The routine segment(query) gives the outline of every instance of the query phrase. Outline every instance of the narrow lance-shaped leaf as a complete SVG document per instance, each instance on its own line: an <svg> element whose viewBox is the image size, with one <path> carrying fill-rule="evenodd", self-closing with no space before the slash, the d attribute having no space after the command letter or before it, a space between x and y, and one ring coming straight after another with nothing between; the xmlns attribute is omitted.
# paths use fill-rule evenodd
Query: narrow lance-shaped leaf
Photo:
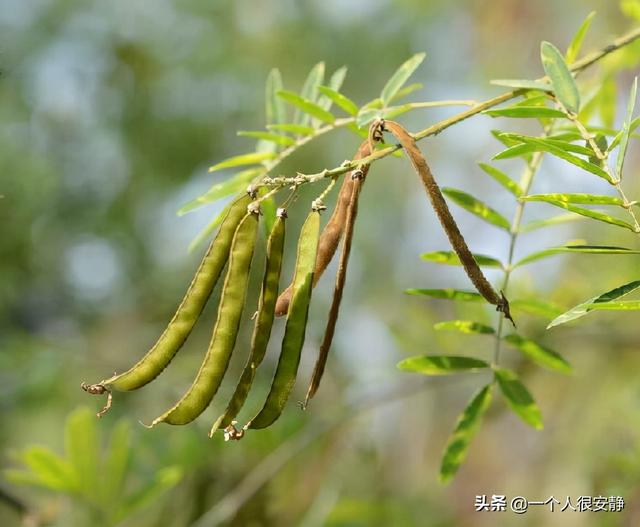
<svg viewBox="0 0 640 527"><path fill-rule="evenodd" d="M319 86L319 91L331 101L335 102L334 103L348 114L353 116L357 115L358 111L358 106L350 99L341 93L329 87L325 86Z"/></svg>
<svg viewBox="0 0 640 527"><path fill-rule="evenodd" d="M521 200L525 201L560 202L576 204L603 205L623 206L624 202L619 197L604 195L597 195L582 193L552 193L548 194L534 194L522 197Z"/></svg>
<svg viewBox="0 0 640 527"><path fill-rule="evenodd" d="M625 133L625 128L623 125L623 129L616 133L614 133L614 137L611 142L607 149L608 152L610 152L617 147ZM636 135L634 136L633 133L640 125L640 117L637 117L631 121L629 129L629 138L633 137L639 138L640 136ZM606 133L610 130L605 130ZM616 131L611 130L612 133Z"/></svg>
<svg viewBox="0 0 640 527"><path fill-rule="evenodd" d="M494 334L495 330L491 327L481 323L467 320L452 320L450 321L445 321L437 323L433 326L434 330L443 331L455 331L467 334Z"/></svg>
<svg viewBox="0 0 640 527"><path fill-rule="evenodd" d="M422 355L408 358L401 361L397 364L397 368L403 371L407 371L419 373L426 375L448 375L481 369L490 368L487 362L474 358L459 356Z"/></svg>
<svg viewBox="0 0 640 527"><path fill-rule="evenodd" d="M4 471L3 475L9 480L19 484L27 484L45 488L59 492L77 492L81 490L74 468L67 460L45 447L37 445L25 448L20 454L20 458L29 470L16 470Z"/></svg>
<svg viewBox="0 0 640 527"><path fill-rule="evenodd" d="M359 112L356 119L356 125L361 128L366 126L373 121L382 117L382 112L380 109L372 108L366 108L362 107Z"/></svg>
<svg viewBox="0 0 640 527"><path fill-rule="evenodd" d="M605 302L593 304L590 308L590 310L610 310L619 311L636 310L640 310L640 301L621 301L617 302Z"/></svg>
<svg viewBox="0 0 640 527"><path fill-rule="evenodd" d="M298 97L311 103L315 104L318 97L318 86L323 83L325 71L325 66L324 62L320 62L312 67L304 83L301 91ZM298 106L294 116L294 120L295 124L308 125L310 122L309 112L302 107Z"/></svg>
<svg viewBox="0 0 640 527"><path fill-rule="evenodd" d="M426 261L436 263L448 265L460 266L461 264L459 257L454 251L438 251L434 252L421 254L420 258ZM478 265L485 267L504 268L502 262L492 257L479 254L472 254Z"/></svg>
<svg viewBox="0 0 640 527"><path fill-rule="evenodd" d="M312 135L316 132L312 127L308 126L304 126L291 123L286 123L282 124L267 125L268 130L280 131L293 134L300 135Z"/></svg>
<svg viewBox="0 0 640 527"><path fill-rule="evenodd" d="M562 225L568 223L584 219L581 216L569 213L570 214L563 214L551 217L546 219L534 220L531 221L522 226L519 231L521 233L526 233L530 232L551 226Z"/></svg>
<svg viewBox="0 0 640 527"><path fill-rule="evenodd" d="M484 163L479 163L480 168L502 186L512 194L517 197L521 197L524 193L521 187L515 182L506 174L498 169L488 164Z"/></svg>
<svg viewBox="0 0 640 527"><path fill-rule="evenodd" d="M570 112L574 114L578 114L580 107L580 101L578 89L574 78L565 61L563 56L555 46L549 42L543 41L541 45L541 59L545 72L549 78L554 89L554 92L559 102Z"/></svg>
<svg viewBox="0 0 640 527"><path fill-rule="evenodd" d="M386 107L422 62L427 54L423 53L417 53L401 65L386 83L382 91L380 97Z"/></svg>
<svg viewBox="0 0 640 527"><path fill-rule="evenodd" d="M548 145L552 147L556 147L567 152L571 152L581 154L587 156L593 156L594 152L591 148L580 145L564 140L552 138L533 137L520 134L510 133L505 133L504 135L515 141L524 143L532 147L539 145ZM535 147L532 151L539 151Z"/></svg>
<svg viewBox="0 0 640 527"><path fill-rule="evenodd" d="M538 407L530 393L527 389L521 382L513 371L506 369L495 369L495 376L501 391L509 407L520 417L522 421L536 429L543 429L542 417Z"/></svg>
<svg viewBox="0 0 640 527"><path fill-rule="evenodd" d="M96 498L98 493L95 485L99 475L98 463L99 457L99 442L96 421L93 413L87 408L83 407L72 412L66 420L64 432L65 436L65 454L70 461L75 475L79 490L90 499Z"/></svg>
<svg viewBox="0 0 640 527"><path fill-rule="evenodd" d="M480 390L472 399L459 418L454 430L449 439L442 460L440 470L440 478L443 483L448 482L456 473L459 467L464 460L466 456L470 442L477 432L483 417L490 405L492 396L491 385L487 385Z"/></svg>
<svg viewBox="0 0 640 527"><path fill-rule="evenodd" d="M575 320L585 315L591 310L593 305L596 304L611 302L623 297L635 291L640 288L640 280L630 282L600 295L594 297L576 306L555 318L547 327L547 329Z"/></svg>
<svg viewBox="0 0 640 527"><path fill-rule="evenodd" d="M319 120L330 124L335 121L335 117L329 112L320 107L319 105L293 92L284 90L277 93L279 97L295 106L310 116L314 117ZM301 123L304 126L308 122L303 119Z"/></svg>
<svg viewBox="0 0 640 527"><path fill-rule="evenodd" d="M275 95L283 89L282 78L280 72L277 68L273 68L270 72L267 78L265 89L265 109L266 125L278 124L286 122L286 109L283 101Z"/></svg>
<svg viewBox="0 0 640 527"><path fill-rule="evenodd" d="M607 246L567 245L569 246L555 247L540 251L530 254L519 261L513 266L516 267L558 254L565 253L609 254L625 254L627 255L640 254L639 250L633 250L621 247Z"/></svg>
<svg viewBox="0 0 640 527"><path fill-rule="evenodd" d="M413 83L400 89L391 99L390 103L393 103L409 95L414 92L423 88L423 85L420 83Z"/></svg>
<svg viewBox="0 0 640 527"><path fill-rule="evenodd" d="M535 80L519 79L494 79L489 82L494 85L518 89L537 90L549 92L552 91L552 87L550 83Z"/></svg>
<svg viewBox="0 0 640 527"><path fill-rule="evenodd" d="M618 179L622 179L623 168L631 130L631 125L637 94L638 77L636 77L632 86L628 104L626 117L623 126L618 153L616 161L616 170Z"/></svg>
<svg viewBox="0 0 640 527"><path fill-rule="evenodd" d="M572 64L576 59L579 54L586 34L596 13L595 11L591 11L587 16L574 36L566 52L565 57L567 64Z"/></svg>
<svg viewBox="0 0 640 527"><path fill-rule="evenodd" d="M265 141L274 143L278 145L285 146L289 146L293 145L297 142L290 137L274 133L263 131L238 131L236 135L243 137L247 137L259 139Z"/></svg>
<svg viewBox="0 0 640 527"><path fill-rule="evenodd" d="M485 302L485 300L479 293L452 289L427 289L411 288L405 290L405 293L414 296L427 296L432 298L471 302Z"/></svg>
<svg viewBox="0 0 640 527"><path fill-rule="evenodd" d="M274 158L278 155L272 152L254 152L252 153L244 154L232 157L225 160L210 167L208 171L211 173L222 169L245 165L255 165Z"/></svg>
<svg viewBox="0 0 640 527"><path fill-rule="evenodd" d="M347 70L346 66L342 66L333 73L326 87L334 93L339 93L346 76ZM316 88L321 95L318 99L318 103L324 110L329 110L335 101L325 93L322 91L323 86L319 85Z"/></svg>
<svg viewBox="0 0 640 527"><path fill-rule="evenodd" d="M539 119L548 118L561 118L566 117L564 113L558 110L541 106L514 106L510 107L490 110L485 110L483 113L492 117L526 118L535 118Z"/></svg>
<svg viewBox="0 0 640 527"><path fill-rule="evenodd" d="M510 301L510 307L512 311L521 312L534 316L537 316L549 319L555 318L562 313L562 309L557 305L547 301L533 298L527 299L517 299Z"/></svg>
<svg viewBox="0 0 640 527"><path fill-rule="evenodd" d="M511 334L504 337L504 340L513 346L534 362L545 368L565 374L571 373L572 369L570 365L561 355L554 351L541 345L534 341L523 337L517 334Z"/></svg>
<svg viewBox="0 0 640 527"><path fill-rule="evenodd" d="M634 231L634 226L629 223L604 213L580 207L561 201L548 201L548 203L557 207L566 209L572 212L595 220L625 228Z"/></svg>
<svg viewBox="0 0 640 527"><path fill-rule="evenodd" d="M509 231L511 227L509 221L500 214L476 198L465 192L452 188L445 187L441 191L457 204L469 212L479 217L485 221L503 229Z"/></svg>
<svg viewBox="0 0 640 527"><path fill-rule="evenodd" d="M107 455L103 468L104 476L101 480L102 484L104 503L117 503L123 494L131 450L130 426L128 421L123 419L118 422L112 431Z"/></svg>

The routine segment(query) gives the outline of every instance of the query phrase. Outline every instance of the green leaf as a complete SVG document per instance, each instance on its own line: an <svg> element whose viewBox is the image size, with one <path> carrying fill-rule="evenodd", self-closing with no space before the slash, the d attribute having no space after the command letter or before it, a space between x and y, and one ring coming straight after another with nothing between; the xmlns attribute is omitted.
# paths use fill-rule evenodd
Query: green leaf
<svg viewBox="0 0 640 527"><path fill-rule="evenodd" d="M563 208L577 214L599 221L625 228L635 232L634 226L624 221L604 213L580 207L561 201L548 201L548 203L557 207Z"/></svg>
<svg viewBox="0 0 640 527"><path fill-rule="evenodd" d="M512 311L519 311L533 316L537 316L549 319L555 318L562 313L562 309L558 306L552 303L541 300L539 299L532 298L528 299L518 299L510 301L510 307Z"/></svg>
<svg viewBox="0 0 640 527"><path fill-rule="evenodd" d="M562 214L550 218L539 220L533 220L527 223L521 227L519 232L524 233L531 232L543 228L550 226L561 225L566 223L571 222L577 221L582 219L581 217L574 214Z"/></svg>
<svg viewBox="0 0 640 527"><path fill-rule="evenodd" d="M129 517L132 513L149 505L158 499L164 493L179 483L183 476L183 470L178 466L172 466L161 470L157 472L154 479L140 490L126 499L123 505L118 512L117 518L120 522L125 518Z"/></svg>
<svg viewBox="0 0 640 527"><path fill-rule="evenodd" d="M441 191L458 205L489 223L506 230L509 231L511 227L507 219L497 212L489 207L485 204L471 195L456 189L445 187Z"/></svg>
<svg viewBox="0 0 640 527"><path fill-rule="evenodd" d="M182 216L198 208L233 194L236 194L246 189L253 179L264 173L264 168L254 168L242 171L223 181L215 184L205 193L183 205L178 211L178 216Z"/></svg>
<svg viewBox="0 0 640 527"><path fill-rule="evenodd" d="M624 124L623 129L616 133L610 144L607 149L608 152L611 152L620 142L625 131ZM633 133L640 125L640 116L631 121L629 129L629 137L639 137Z"/></svg>
<svg viewBox="0 0 640 527"><path fill-rule="evenodd" d="M481 112L492 117L526 118L536 118L540 119L545 118L564 118L567 116L562 112L555 109L542 106L513 106L511 107L488 110Z"/></svg>
<svg viewBox="0 0 640 527"><path fill-rule="evenodd" d="M67 419L65 425L65 450L67 458L71 463L78 489L91 499L99 498L96 484L99 480L99 442L95 414L85 406L72 412Z"/></svg>
<svg viewBox="0 0 640 527"><path fill-rule="evenodd" d="M567 245L569 246L555 247L532 253L525 257L514 265L514 268L535 261L554 255L564 253L578 253L601 254L640 254L640 251L620 247L610 246L598 246L576 245Z"/></svg>
<svg viewBox="0 0 640 527"><path fill-rule="evenodd" d="M319 120L330 124L335 121L335 116L322 108L316 103L304 98L293 92L283 90L277 93L279 97L300 109L305 113ZM306 125L306 123L303 119L302 125Z"/></svg>
<svg viewBox="0 0 640 527"><path fill-rule="evenodd" d="M441 462L440 473L440 480L445 483L451 480L466 457L469 445L472 439L477 433L483 417L490 405L492 397L491 385L487 385L474 395L474 396L459 418L452 434L449 439Z"/></svg>
<svg viewBox="0 0 640 527"><path fill-rule="evenodd" d="M102 488L103 486L103 503L110 504L117 503L121 498L124 492L125 481L129 464L131 449L131 434L129 422L125 420L120 420L115 426L111 434L110 442L103 469Z"/></svg>
<svg viewBox="0 0 640 527"><path fill-rule="evenodd" d="M636 77L632 86L628 104L626 117L623 125L619 148L616 163L616 170L618 179L622 178L623 169L629 138L631 131L631 127L637 94L638 77Z"/></svg>
<svg viewBox="0 0 640 527"><path fill-rule="evenodd" d="M405 290L405 293L410 295L425 296L440 299L444 299L460 301L475 302L485 302L485 299L478 293L452 289L422 289L412 288Z"/></svg>
<svg viewBox="0 0 640 527"><path fill-rule="evenodd" d="M348 114L353 116L357 115L358 111L358 106L350 99L344 95L336 91L331 88L324 86L319 86L318 88L321 93L343 110Z"/></svg>
<svg viewBox="0 0 640 527"><path fill-rule="evenodd" d="M620 7L623 13L627 16L636 20L640 21L640 0L621 0Z"/></svg>
<svg viewBox="0 0 640 527"><path fill-rule="evenodd" d="M401 65L386 83L381 93L380 98L382 99L384 106L387 106L422 62L427 54L424 53L417 53Z"/></svg>
<svg viewBox="0 0 640 527"><path fill-rule="evenodd" d="M284 146L290 146L296 144L295 140L287 136L282 135L263 131L238 131L237 134L238 136L255 138L274 143Z"/></svg>
<svg viewBox="0 0 640 527"><path fill-rule="evenodd" d="M277 68L273 68L268 75L265 88L265 110L266 124L269 125L283 123L286 121L286 109L283 101L275 94L283 89L282 78L280 72Z"/></svg>
<svg viewBox="0 0 640 527"><path fill-rule="evenodd" d="M535 80L517 79L494 79L489 82L494 85L518 89L536 90L548 92L552 91L552 87L550 83Z"/></svg>
<svg viewBox="0 0 640 527"><path fill-rule="evenodd" d="M312 135L316 132L312 127L308 126L304 126L291 123L286 123L284 124L279 124L269 125L266 127L270 130L280 131L299 135Z"/></svg>
<svg viewBox="0 0 640 527"><path fill-rule="evenodd" d="M453 265L457 266L461 265L458 255L453 251L436 251L434 252L421 254L420 258L426 261L436 263L448 265ZM498 260L489 256L478 254L472 254L479 266L490 267L503 268L503 264Z"/></svg>
<svg viewBox="0 0 640 527"><path fill-rule="evenodd" d="M442 331L456 331L467 334L494 334L495 332L492 327L477 322L465 320L452 320L450 321L445 321L437 323L433 326L435 330Z"/></svg>
<svg viewBox="0 0 640 527"><path fill-rule="evenodd" d="M303 85L300 95L294 94L301 99L309 102L315 104L318 98L318 86L323 83L325 71L325 66L324 62L320 62L312 67ZM310 121L310 113L302 107L294 104L297 108L294 117L294 123L302 125L308 125Z"/></svg>
<svg viewBox="0 0 640 527"><path fill-rule="evenodd" d="M589 310L613 310L617 311L636 310L640 310L640 301L622 301L618 302L606 302L594 304L591 306Z"/></svg>
<svg viewBox="0 0 640 527"><path fill-rule="evenodd" d="M596 13L595 11L591 11L587 16L574 36L565 54L566 63L570 64L574 62L579 54L586 34Z"/></svg>
<svg viewBox="0 0 640 527"><path fill-rule="evenodd" d="M22 461L31 472L16 471L19 473L10 473L17 477L16 483L34 485L59 492L72 492L80 490L73 468L69 462L45 447L39 446L33 446L25 448L21 453L20 457ZM11 476L5 473L5 476Z"/></svg>
<svg viewBox="0 0 640 527"><path fill-rule="evenodd" d="M542 417L539 409L528 390L520 381L514 371L506 369L496 369L495 374L499 387L509 406L525 423L536 429L543 429Z"/></svg>
<svg viewBox="0 0 640 527"><path fill-rule="evenodd" d="M506 174L498 169L488 164L484 163L479 163L480 168L502 186L512 194L517 197L521 197L524 193L521 187L515 182Z"/></svg>
<svg viewBox="0 0 640 527"><path fill-rule="evenodd" d="M359 112L356 119L356 124L359 128L363 128L376 119L382 118L382 112L380 109L370 108L366 108L362 107Z"/></svg>
<svg viewBox="0 0 640 527"><path fill-rule="evenodd" d="M640 281L633 281L594 297L576 306L555 318L547 327L547 329L578 319L585 315L592 309L594 304L608 303L623 297L635 291L640 288Z"/></svg>
<svg viewBox="0 0 640 527"><path fill-rule="evenodd" d="M228 203L213 220L202 229L190 243L188 247L188 252L191 252L202 243L205 239L209 237L214 230L220 225L228 210L230 206L230 203Z"/></svg>
<svg viewBox="0 0 640 527"><path fill-rule="evenodd" d="M505 341L513 346L537 364L548 369L565 374L569 374L573 371L570 365L561 355L554 351L539 344L532 340L523 337L517 334L511 334L504 337Z"/></svg>
<svg viewBox="0 0 640 527"><path fill-rule="evenodd" d="M252 153L244 154L232 157L210 167L208 171L210 173L223 169L246 165L255 165L274 158L278 155L272 152L254 152Z"/></svg>
<svg viewBox="0 0 640 527"><path fill-rule="evenodd" d="M515 141L523 143L531 148L531 151L538 151L542 149L538 145L547 145L551 147L556 147L567 152L572 152L588 156L594 155L594 151L590 148L567 141L549 138L544 138L534 137L518 134L510 133L506 133L507 136Z"/></svg>
<svg viewBox="0 0 640 527"><path fill-rule="evenodd" d="M407 371L419 373L426 375L446 375L466 372L489 368L488 362L473 358L460 356L423 355L408 358L401 361L397 364L397 368L403 371Z"/></svg>
<svg viewBox="0 0 640 527"><path fill-rule="evenodd" d="M564 149L550 141L526 136L520 136L523 143L537 146L539 151L547 152L585 170L606 180L611 183L612 181L608 173L599 166L591 163L583 159L569 153Z"/></svg>
<svg viewBox="0 0 640 527"><path fill-rule="evenodd" d="M603 195L597 195L582 193L551 193L549 194L534 194L522 197L521 201L561 202L576 204L605 205L623 206L624 202L618 197Z"/></svg>
<svg viewBox="0 0 640 527"><path fill-rule="evenodd" d="M575 114L579 113L580 101L578 89L573 76L559 50L551 43L544 41L541 44L541 58L544 70L551 82L557 99L569 112Z"/></svg>
<svg viewBox="0 0 640 527"><path fill-rule="evenodd" d="M334 93L338 94L341 88L347 73L347 66L342 66L335 71L332 75L327 86L318 85L317 88L321 95L318 100L319 106L328 111L335 101L325 93L322 90L322 88L329 89Z"/></svg>
<svg viewBox="0 0 640 527"><path fill-rule="evenodd" d="M393 103L409 95L414 92L423 88L423 84L419 83L413 83L400 89L394 96L389 103Z"/></svg>
<svg viewBox="0 0 640 527"><path fill-rule="evenodd" d="M382 118L388 119L392 119L400 115L415 109L413 105L410 103L405 105L397 106L392 106L385 109L381 113Z"/></svg>

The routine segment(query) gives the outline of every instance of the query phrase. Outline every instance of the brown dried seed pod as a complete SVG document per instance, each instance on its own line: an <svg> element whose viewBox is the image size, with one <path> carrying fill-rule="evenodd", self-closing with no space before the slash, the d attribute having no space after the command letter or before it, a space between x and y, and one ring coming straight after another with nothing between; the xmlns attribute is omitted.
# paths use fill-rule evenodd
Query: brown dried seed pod
<svg viewBox="0 0 640 527"><path fill-rule="evenodd" d="M412 136L399 123L392 121L379 121L380 128L393 134L405 150L424 185L432 205L447 235L467 274L478 291L489 303L496 305L498 310L515 325L510 313L509 304L503 293L498 294L483 274L467 245L449 209L437 183L425 159Z"/></svg>
<svg viewBox="0 0 640 527"><path fill-rule="evenodd" d="M315 286L332 259L338 247L344 228L348 209L352 194L354 183L353 174L358 171L355 170L345 176L338 196L336 205L332 214L321 233L318 248L314 274L313 286ZM292 287L290 284L279 296L276 305L276 316L286 315L292 295ZM366 157L370 154L369 144L367 140L360 145L353 159L357 160Z"/></svg>

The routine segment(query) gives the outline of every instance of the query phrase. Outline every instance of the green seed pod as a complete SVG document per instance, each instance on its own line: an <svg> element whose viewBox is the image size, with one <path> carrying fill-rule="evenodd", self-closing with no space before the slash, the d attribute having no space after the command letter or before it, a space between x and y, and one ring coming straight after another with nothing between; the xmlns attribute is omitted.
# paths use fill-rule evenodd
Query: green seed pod
<svg viewBox="0 0 640 527"><path fill-rule="evenodd" d="M102 381L95 386L111 387L123 391L135 390L150 382L162 372L180 349L191 332L215 286L227 261L233 237L239 223L245 215L247 207L251 200L250 195L244 194L233 202L221 224L219 231L211 243L184 297L172 319L158 340L142 359L127 371Z"/></svg>
<svg viewBox="0 0 640 527"><path fill-rule="evenodd" d="M284 247L286 211L278 208L277 217L267 243L266 265L254 328L252 337L250 354L234 393L225 411L216 421L212 427L209 435L211 438L217 429L228 427L241 409L246 399L251 387L258 367L264 358L269 340L274 319L276 300L278 296L279 284Z"/></svg>
<svg viewBox="0 0 640 527"><path fill-rule="evenodd" d="M258 216L257 211L249 211L238 226L232 242L228 268L218 309L217 317L208 351L193 384L176 405L152 422L151 426L164 422L174 425L181 425L189 423L202 413L210 403L218 389L225 373L235 344L245 299L251 262L257 234Z"/></svg>
<svg viewBox="0 0 640 527"><path fill-rule="evenodd" d="M308 312L312 289L314 268L316 259L319 235L320 219L318 211L312 211L307 218L302 228L298 245L297 258L293 282L293 290L292 299L289 307L279 360L270 391L262 409L245 427L255 429L266 428L276 421L282 412L294 385L300 360L301 351L304 343Z"/></svg>

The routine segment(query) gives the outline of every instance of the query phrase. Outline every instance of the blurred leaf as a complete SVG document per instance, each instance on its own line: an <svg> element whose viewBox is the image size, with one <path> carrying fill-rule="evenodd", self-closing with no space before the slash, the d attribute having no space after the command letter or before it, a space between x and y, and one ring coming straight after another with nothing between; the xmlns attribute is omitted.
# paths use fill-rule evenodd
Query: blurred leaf
<svg viewBox="0 0 640 527"><path fill-rule="evenodd" d="M518 184L511 179L508 175L496 168L488 164L484 163L479 163L480 168L502 186L512 194L517 197L522 196L524 192Z"/></svg>
<svg viewBox="0 0 640 527"><path fill-rule="evenodd" d="M409 103L408 104L397 106L392 106L385 109L381 112L382 118L388 119L392 119L400 115L410 111L414 108L413 104Z"/></svg>
<svg viewBox="0 0 640 527"><path fill-rule="evenodd" d="M115 426L112 432L106 458L102 472L103 474L102 482L103 492L103 497L102 502L109 505L116 503L120 500L124 493L124 488L130 455L131 437L129 421L124 420L120 420Z"/></svg>
<svg viewBox="0 0 640 527"><path fill-rule="evenodd" d="M317 88L321 95L318 100L319 106L328 111L335 101L325 93L322 90L322 88L329 89L334 93L339 94L341 88L347 73L347 66L342 66L335 71L332 75L327 86L318 85Z"/></svg>
<svg viewBox="0 0 640 527"><path fill-rule="evenodd" d="M617 85L615 75L610 75L603 80L598 98L599 104L599 112L603 125L606 127L612 128L615 122L617 101Z"/></svg>
<svg viewBox="0 0 640 527"><path fill-rule="evenodd" d="M45 447L39 446L29 446L20 453L20 459L30 471L16 470L9 470L2 472L6 479L16 484L36 486L59 492L74 492L80 490L77 481L74 469L69 462Z"/></svg>
<svg viewBox="0 0 640 527"><path fill-rule="evenodd" d="M635 232L634 226L624 221L604 213L580 207L561 201L548 201L548 203L557 207L563 208L577 214L599 221L625 228Z"/></svg>
<svg viewBox="0 0 640 527"><path fill-rule="evenodd" d="M506 369L495 369L495 376L501 391L511 409L526 423L536 429L543 429L542 417L539 409L528 390L520 381L514 371Z"/></svg>
<svg viewBox="0 0 640 527"><path fill-rule="evenodd" d="M620 5L622 12L627 16L636 20L640 21L640 0L621 0Z"/></svg>
<svg viewBox="0 0 640 527"><path fill-rule="evenodd" d="M356 125L360 128L367 126L371 122L382 117L382 112L380 109L370 108L366 108L362 107L359 112L356 119Z"/></svg>
<svg viewBox="0 0 640 527"><path fill-rule="evenodd" d="M228 210L230 206L230 203L228 203L213 220L202 229L190 243L188 247L188 253L192 252L197 247L207 238L211 235L214 230L220 225Z"/></svg>
<svg viewBox="0 0 640 527"><path fill-rule="evenodd" d="M607 149L610 153L620 142L625 131L624 125L622 130L621 130L615 135ZM640 124L640 116L631 121L630 128L629 126L630 137L633 137L632 132L634 132Z"/></svg>
<svg viewBox="0 0 640 527"><path fill-rule="evenodd" d="M492 117L527 118L564 118L566 117L564 113L558 110L541 106L510 106L512 107L488 110L481 112Z"/></svg>
<svg viewBox="0 0 640 527"><path fill-rule="evenodd" d="M244 154L232 157L212 166L207 171L211 173L222 169L245 165L252 165L259 164L267 160L274 159L278 154L271 152L254 152L252 153Z"/></svg>
<svg viewBox="0 0 640 527"><path fill-rule="evenodd" d="M552 91L552 87L550 83L535 80L519 79L494 79L489 82L494 85L518 89L536 90L545 91Z"/></svg>
<svg viewBox="0 0 640 527"><path fill-rule="evenodd" d="M526 144L536 145L538 147L538 151L541 151L549 153L581 168L606 180L611 183L611 177L602 168L583 159L569 153L564 149L549 141L531 137L524 136L520 136L520 140ZM496 158L501 155L500 153Z"/></svg>
<svg viewBox="0 0 640 527"><path fill-rule="evenodd" d="M551 319L556 317L562 313L562 309L558 306L549 302L538 299L533 298L529 299L518 299L510 301L510 307L512 311L520 311L530 315Z"/></svg>
<svg viewBox="0 0 640 527"><path fill-rule="evenodd" d="M582 193L553 193L549 194L535 194L522 197L521 201L560 202L579 204L602 205L607 205L622 206L623 202L621 198L605 195L597 195Z"/></svg>
<svg viewBox="0 0 640 527"><path fill-rule="evenodd" d="M613 310L617 311L636 310L640 310L640 301L622 301L618 302L606 302L593 304L588 310Z"/></svg>
<svg viewBox="0 0 640 527"><path fill-rule="evenodd" d="M555 247L533 253L528 255L514 265L516 267L554 255L562 253L578 253L601 254L640 254L640 251L620 247L610 246L597 246L575 245L568 245L570 246Z"/></svg>
<svg viewBox="0 0 640 527"><path fill-rule="evenodd" d="M567 64L571 64L575 61L579 54L586 34L596 13L595 11L591 11L587 16L574 36L566 52L565 56Z"/></svg>
<svg viewBox="0 0 640 527"><path fill-rule="evenodd" d="M405 290L405 293L410 295L427 296L434 298L473 302L485 302L485 299L479 293L450 289L420 289L413 288Z"/></svg>
<svg viewBox="0 0 640 527"><path fill-rule="evenodd" d="M433 326L435 330L442 331L456 331L467 334L495 334L494 328L477 322L465 320L452 320L450 321L445 321L437 323Z"/></svg>
<svg viewBox="0 0 640 527"><path fill-rule="evenodd" d="M164 493L175 486L183 477L182 469L177 466L163 468L157 472L153 480L139 491L126 499L117 516L120 521L128 517L134 512L143 508L154 502Z"/></svg>
<svg viewBox="0 0 640 527"><path fill-rule="evenodd" d="M640 281L633 281L624 285L592 298L576 306L555 318L547 327L547 329L575 320L587 314L592 308L594 304L606 303L616 300L633 292L640 288Z"/></svg>
<svg viewBox="0 0 640 527"><path fill-rule="evenodd" d="M403 371L407 371L419 373L426 375L446 375L489 368L488 362L473 358L460 356L448 356L424 355L407 358L401 361L397 364L397 368Z"/></svg>
<svg viewBox="0 0 640 527"><path fill-rule="evenodd" d="M413 83L400 89L389 102L393 103L409 95L414 92L423 88L423 84L419 83Z"/></svg>
<svg viewBox="0 0 640 527"><path fill-rule="evenodd" d="M290 137L273 133L262 131L238 131L237 134L238 136L255 138L274 143L278 145L286 146L290 146L296 144L296 141Z"/></svg>
<svg viewBox="0 0 640 527"><path fill-rule="evenodd" d="M77 482L78 489L90 499L98 501L100 497L97 489L100 481L98 464L100 455L100 447L97 432L95 413L85 407L81 407L71 413L65 423L65 450L67 458L70 462Z"/></svg>
<svg viewBox="0 0 640 527"><path fill-rule="evenodd" d="M266 127L270 130L273 130L286 132L298 135L312 135L316 132L312 127L299 125L290 123L284 123L286 124L269 125Z"/></svg>
<svg viewBox="0 0 640 527"><path fill-rule="evenodd" d="M380 98L382 99L384 106L387 106L422 62L427 54L424 53L417 53L401 65L386 83L381 93Z"/></svg>
<svg viewBox="0 0 640 527"><path fill-rule="evenodd" d="M292 93L300 99L312 104L315 104L318 98L318 86L323 83L325 71L325 66L324 62L320 62L312 67L303 85L300 95L290 92L285 93ZM294 115L294 123L302 125L308 125L310 121L309 115L313 115L302 106L293 103L297 108L297 109Z"/></svg>
<svg viewBox="0 0 640 527"><path fill-rule="evenodd" d="M350 115L355 116L358 112L358 107L352 100L348 98L344 95L328 87L324 86L319 86L319 91L343 110Z"/></svg>
<svg viewBox="0 0 640 527"><path fill-rule="evenodd" d="M268 75L265 88L265 103L266 125L278 124L286 122L286 109L283 101L275 95L283 89L282 77L280 72L277 68L273 68Z"/></svg>
<svg viewBox="0 0 640 527"><path fill-rule="evenodd" d="M620 144L616 161L616 171L618 180L622 178L623 169L629 138L631 131L631 127L637 94L638 77L635 77L632 87L627 108L627 114L623 125L621 138L620 139Z"/></svg>
<svg viewBox="0 0 640 527"><path fill-rule="evenodd" d="M533 220L529 222L522 226L519 232L524 233L531 232L543 228L550 226L561 225L565 223L577 221L582 219L581 217L573 214L562 214L550 218L539 220Z"/></svg>
<svg viewBox="0 0 640 527"><path fill-rule="evenodd" d="M539 146L549 145L551 147L556 147L567 152L577 153L588 156L594 155L594 152L591 148L580 145L574 144L568 141L555 139L534 137L512 133L506 133L507 136L517 142L523 143L531 148L531 151L539 151L543 149ZM501 154L495 157L503 158L507 156Z"/></svg>
<svg viewBox="0 0 640 527"><path fill-rule="evenodd" d="M242 171L223 181L215 184L205 193L183 205L178 211L178 217L186 214L200 207L219 200L230 195L238 194L240 192L246 190L247 186L256 178L265 172L265 168L253 168Z"/></svg>
<svg viewBox="0 0 640 527"><path fill-rule="evenodd" d="M572 74L559 50L551 43L544 41L541 44L541 58L543 67L553 86L554 92L559 102L569 111L574 114L579 113L580 101L579 92Z"/></svg>
<svg viewBox="0 0 640 527"><path fill-rule="evenodd" d="M296 93L283 90L277 93L277 95L286 101L295 106L307 114L329 124L333 123L335 121L335 117L329 112L320 107L316 103L302 97ZM303 119L300 124L304 125L308 122Z"/></svg>
<svg viewBox="0 0 640 527"><path fill-rule="evenodd" d="M467 193L453 188L445 187L441 191L458 205L487 222L506 230L509 231L511 227L509 221L500 214L479 200Z"/></svg>
<svg viewBox="0 0 640 527"><path fill-rule="evenodd" d="M513 346L537 364L548 369L565 374L569 374L573 371L570 365L561 355L554 351L539 344L532 340L523 337L517 334L511 334L504 337L504 340Z"/></svg>
<svg viewBox="0 0 640 527"><path fill-rule="evenodd" d="M465 459L470 442L477 432L483 417L490 405L492 396L491 385L487 385L480 390L472 399L459 418L454 430L449 439L442 459L440 471L440 480L444 483L448 482L456 473L460 465Z"/></svg>
<svg viewBox="0 0 640 527"><path fill-rule="evenodd" d="M420 258L426 261L435 263L459 266L461 263L457 254L453 251L438 251L434 252L421 254ZM503 268L503 264L498 260L489 256L477 254L472 254L479 266Z"/></svg>

